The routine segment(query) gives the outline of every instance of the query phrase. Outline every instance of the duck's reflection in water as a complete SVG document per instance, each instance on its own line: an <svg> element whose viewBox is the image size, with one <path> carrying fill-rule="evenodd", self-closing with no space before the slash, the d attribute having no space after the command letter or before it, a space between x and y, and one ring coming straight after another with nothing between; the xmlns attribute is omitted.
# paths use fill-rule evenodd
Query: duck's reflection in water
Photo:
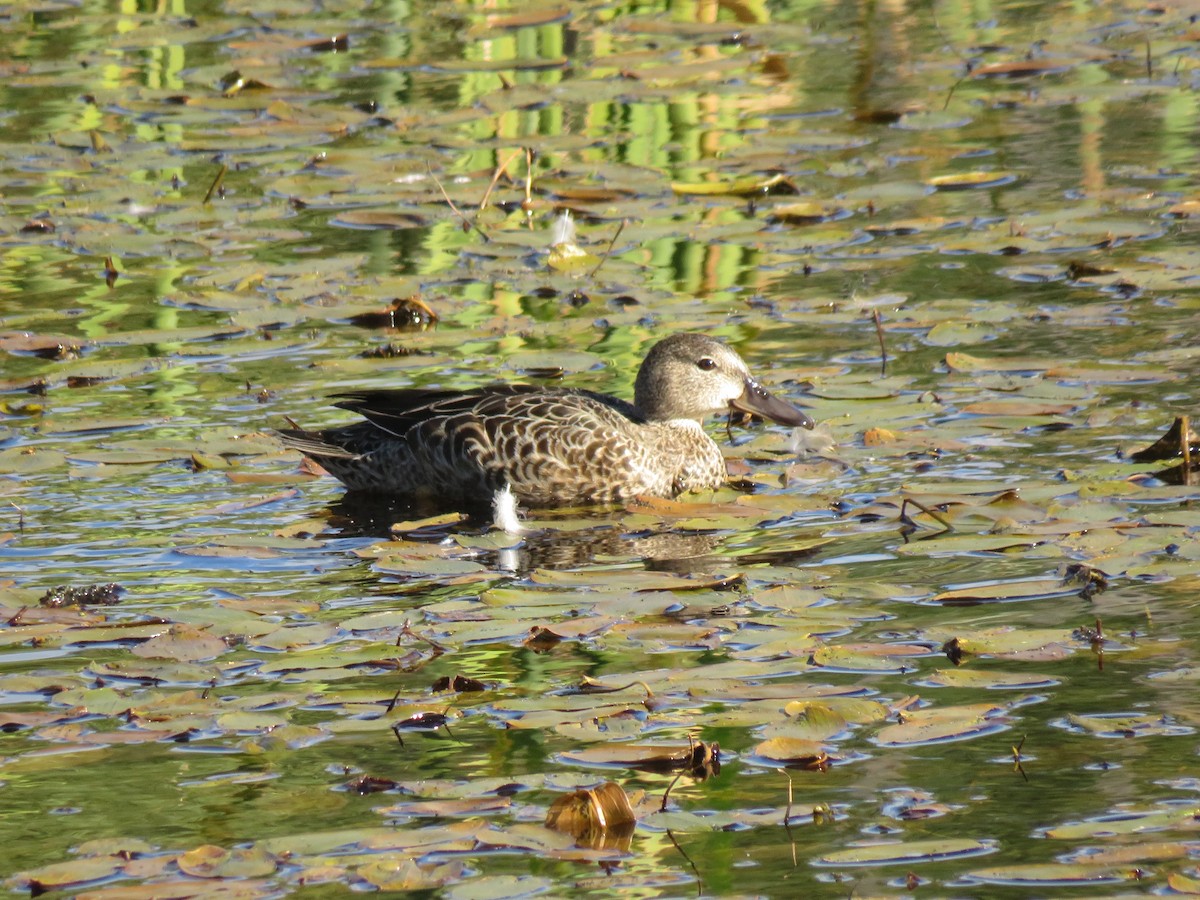
<svg viewBox="0 0 1200 900"><path fill-rule="evenodd" d="M789 564L811 558L819 548L798 546L792 540L781 540L779 549L774 551L759 530L752 550L745 546L746 532L673 530L667 523L660 528L631 527L624 522L630 515L622 509L540 511L520 534L507 534L494 528L490 509L459 517L431 507L349 493L330 506L329 525L340 537L369 537L379 539L398 537L411 541L438 543L460 535L476 539L492 535L495 541L474 541L478 561L486 566L520 576L538 569L567 570L639 560L647 570L681 574L708 573L718 564ZM400 523L413 524L398 533L395 526ZM788 538L796 534L787 528Z"/></svg>

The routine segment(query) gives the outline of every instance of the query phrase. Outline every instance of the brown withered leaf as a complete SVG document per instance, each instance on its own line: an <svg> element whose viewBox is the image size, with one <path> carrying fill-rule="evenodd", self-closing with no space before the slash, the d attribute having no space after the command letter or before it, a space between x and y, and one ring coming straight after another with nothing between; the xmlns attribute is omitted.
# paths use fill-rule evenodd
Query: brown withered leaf
<svg viewBox="0 0 1200 900"><path fill-rule="evenodd" d="M523 643L526 647L540 653L548 652L561 642L562 638L548 628L541 626L534 626L531 630L529 635Z"/></svg>
<svg viewBox="0 0 1200 900"><path fill-rule="evenodd" d="M345 785L351 791L360 795L364 795L392 790L396 788L398 783L391 779L372 776L364 774Z"/></svg>
<svg viewBox="0 0 1200 900"><path fill-rule="evenodd" d="M417 296L405 298L396 298L386 310L358 314L350 317L350 323L363 328L384 328L402 330L424 330L437 323L439 318L436 312Z"/></svg>
<svg viewBox="0 0 1200 900"><path fill-rule="evenodd" d="M585 842L608 830L631 830L637 821L625 791L614 782L606 782L597 788L580 790L559 797L551 805L547 813L545 824L548 828L567 833Z"/></svg>
<svg viewBox="0 0 1200 900"><path fill-rule="evenodd" d="M1149 446L1130 454L1129 458L1134 462L1141 463L1159 461L1176 458L1182 455L1182 434L1186 417L1177 417L1165 434ZM1191 454L1200 454L1200 437L1189 426L1187 434L1189 449Z"/></svg>
<svg viewBox="0 0 1200 900"><path fill-rule="evenodd" d="M989 64L977 67L973 70L972 75L978 78L1017 78L1032 77L1066 71L1073 67L1077 64L1069 60L1045 58L1039 58Z"/></svg>
<svg viewBox="0 0 1200 900"><path fill-rule="evenodd" d="M484 691L488 688L483 681L458 674L447 676L436 680L432 686L434 692L452 691L459 692L475 692Z"/></svg>

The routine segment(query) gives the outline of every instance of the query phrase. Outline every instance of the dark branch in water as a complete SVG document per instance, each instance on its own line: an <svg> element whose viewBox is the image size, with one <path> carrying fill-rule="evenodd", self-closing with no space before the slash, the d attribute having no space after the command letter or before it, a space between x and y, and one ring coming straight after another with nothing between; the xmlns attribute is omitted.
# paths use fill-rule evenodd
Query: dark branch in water
<svg viewBox="0 0 1200 900"><path fill-rule="evenodd" d="M204 197L202 203L206 204L209 203L215 193L219 191L223 183L224 178L228 170L228 165L222 164Z"/></svg>

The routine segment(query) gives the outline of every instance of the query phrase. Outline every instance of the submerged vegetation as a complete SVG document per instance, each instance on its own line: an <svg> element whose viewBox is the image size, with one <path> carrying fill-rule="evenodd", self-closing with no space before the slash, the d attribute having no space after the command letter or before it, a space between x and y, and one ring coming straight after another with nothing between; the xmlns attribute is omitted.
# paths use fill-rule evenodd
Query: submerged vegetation
<svg viewBox="0 0 1200 900"><path fill-rule="evenodd" d="M355 890L439 889L445 897L545 895L895 895L1089 887L1089 895L1200 891L1196 854L1200 529L1193 415L1200 353L1194 180L1199 30L1182 7L999 3L985 8L790 2L512 5L209 0L147 5L46 0L0 14L0 425L0 823L9 893L107 897L274 896ZM505 379L631 395L636 365L656 338L675 331L704 331L732 344L778 396L803 403L820 425L813 433L735 420L711 429L729 462L730 484L696 496L531 512L511 532L449 512L357 501L272 436L292 420L324 427L347 421L328 395L382 388L469 388Z"/></svg>

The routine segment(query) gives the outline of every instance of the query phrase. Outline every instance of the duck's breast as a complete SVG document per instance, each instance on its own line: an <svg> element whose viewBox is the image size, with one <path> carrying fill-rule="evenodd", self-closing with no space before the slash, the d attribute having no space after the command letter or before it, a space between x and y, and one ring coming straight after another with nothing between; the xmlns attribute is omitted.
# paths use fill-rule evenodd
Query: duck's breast
<svg viewBox="0 0 1200 900"><path fill-rule="evenodd" d="M670 489L660 495L672 497L690 491L715 489L725 483L727 470L723 455L714 441L695 420L677 420L645 425L646 435L644 443L653 455L654 465L670 477Z"/></svg>

